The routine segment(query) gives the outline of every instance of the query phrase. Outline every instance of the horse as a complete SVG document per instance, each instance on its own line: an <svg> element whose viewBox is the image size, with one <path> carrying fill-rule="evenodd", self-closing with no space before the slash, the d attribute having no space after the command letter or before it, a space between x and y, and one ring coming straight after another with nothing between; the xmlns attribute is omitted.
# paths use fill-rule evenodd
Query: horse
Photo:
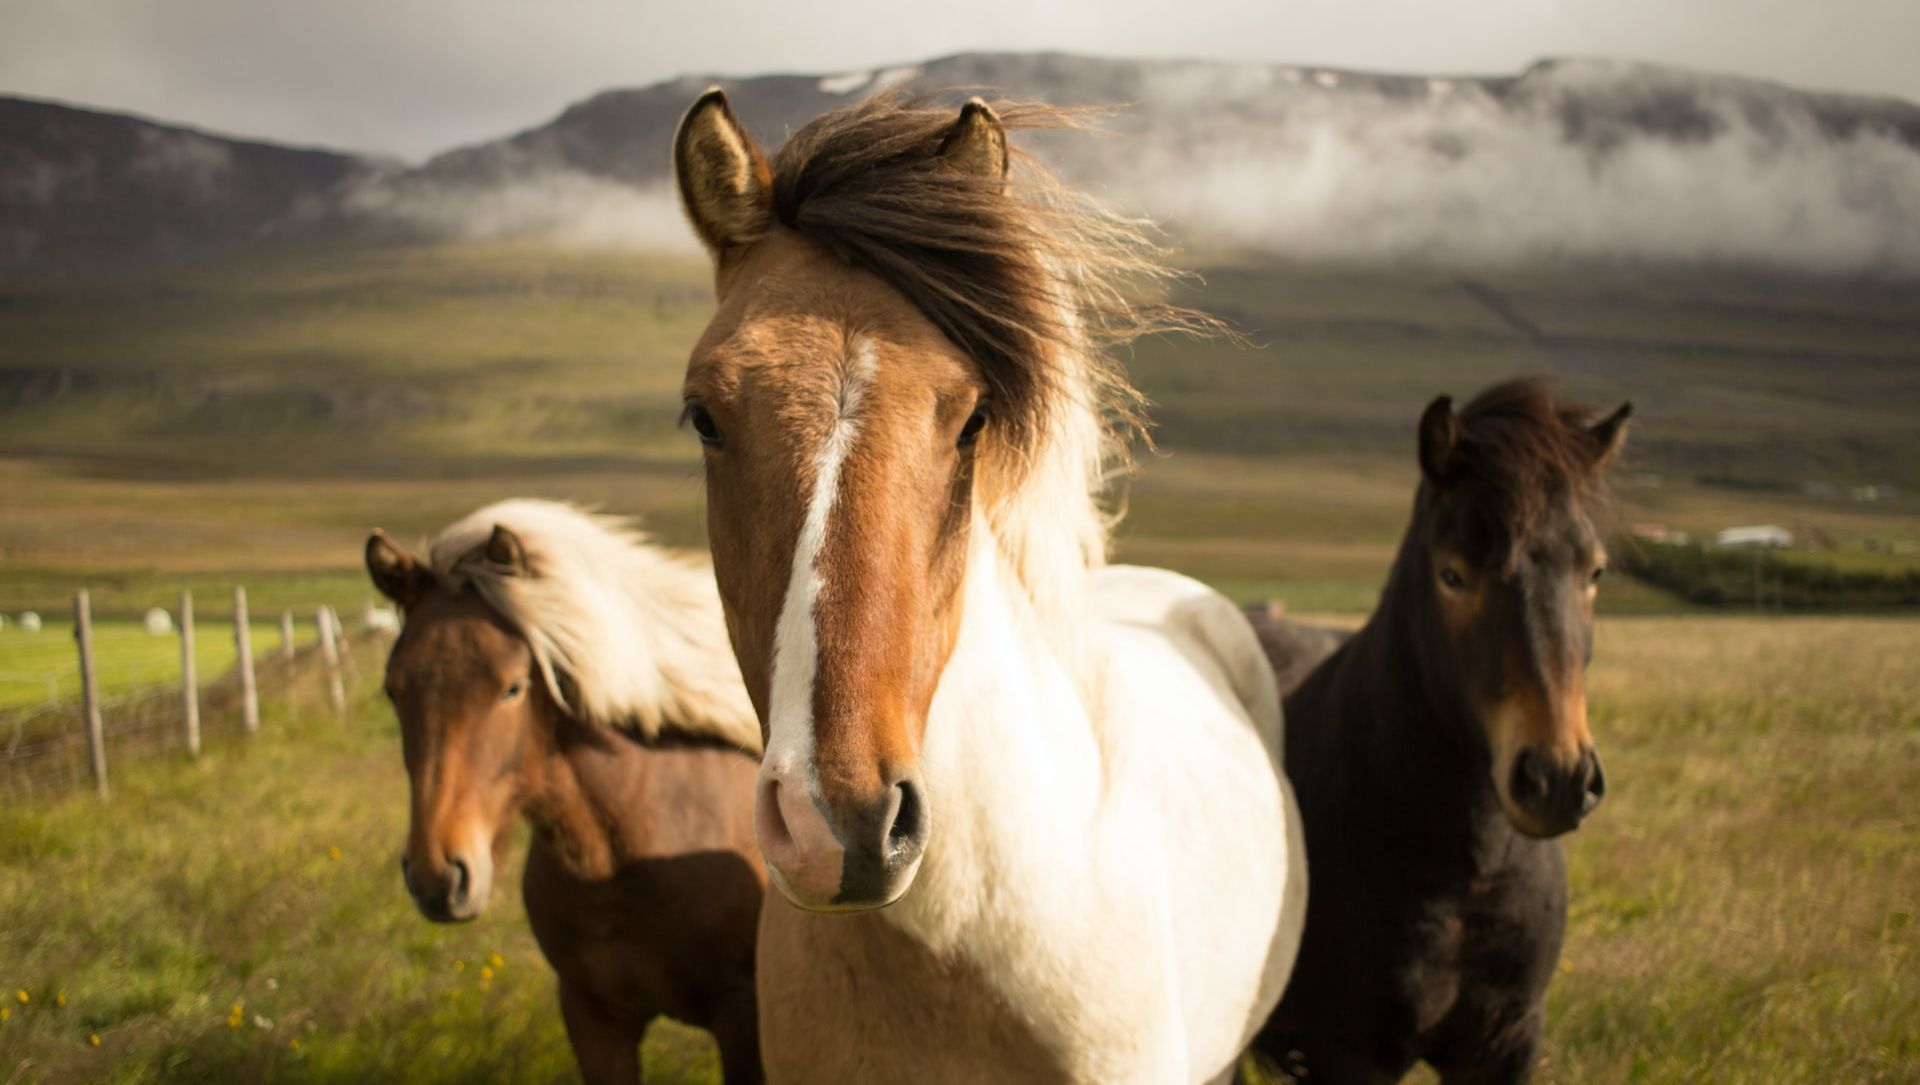
<svg viewBox="0 0 1920 1085"><path fill-rule="evenodd" d="M768 745L757 780L756 831L773 883L760 930L761 1041L770 1081L1224 1082L1284 986L1304 919L1305 874L1293 797L1280 767L1280 704L1273 677L1239 609L1210 589L1171 572L1108 565L1104 490L1141 402L1104 343L1174 326L1200 330L1205 318L1128 291L1170 273L1144 229L1059 183L1010 144L1010 131L1073 125L1074 116L1045 106L887 92L815 118L767 159L717 88L694 102L675 133L674 170L685 214L713 260L717 310L688 359L684 418L702 445L710 545L730 636Z"/></svg>
<svg viewBox="0 0 1920 1085"><path fill-rule="evenodd" d="M1304 940L1285 998L1255 1048L1318 1083L1394 1082L1423 1059L1449 1084L1526 1082L1534 1069L1544 1023L1544 999L1565 935L1567 880L1559 836L1576 828L1605 794L1605 776L1588 727L1585 672L1591 655L1594 601L1608 561L1600 531L1605 503L1604 471L1624 441L1630 403L1604 416L1559 401L1538 381L1516 380L1488 388L1457 413L1444 395L1431 403L1418 424L1420 480L1413 513L1378 606L1365 625L1286 696L1286 767L1297 789L1313 880ZM1293 662L1276 650L1275 666Z"/></svg>
<svg viewBox="0 0 1920 1085"><path fill-rule="evenodd" d="M731 655L711 575L706 569L656 550L624 523L555 503L522 499L485 506L442 531L422 562L375 530L364 553L373 584L405 614L386 668L386 691L399 720L411 791L411 818L401 872L420 913L437 922L475 920L488 905L495 866L519 813L533 829L521 888L531 928L558 981L561 1013L580 1072L590 1085L639 1080L638 1046L649 1023L661 1014L712 1032L728 1083L761 1081L754 988L756 933L766 877L753 837L752 806L760 732Z"/></svg>

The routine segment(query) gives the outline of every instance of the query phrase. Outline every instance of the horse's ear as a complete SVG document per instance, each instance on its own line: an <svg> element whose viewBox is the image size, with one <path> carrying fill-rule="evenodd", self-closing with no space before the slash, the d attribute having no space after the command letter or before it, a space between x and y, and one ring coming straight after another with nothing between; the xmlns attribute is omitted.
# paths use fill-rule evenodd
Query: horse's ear
<svg viewBox="0 0 1920 1085"><path fill-rule="evenodd" d="M1612 413L1587 429L1596 446L1595 467L1603 467L1614 458L1624 444L1628 422L1632 414L1633 407L1630 401L1624 403Z"/></svg>
<svg viewBox="0 0 1920 1085"><path fill-rule="evenodd" d="M765 236L772 224L772 174L764 155L734 115L725 93L717 87L709 89L692 105L679 124L674 143L673 163L682 205L694 229L718 263Z"/></svg>
<svg viewBox="0 0 1920 1085"><path fill-rule="evenodd" d="M958 118L943 140L939 153L944 160L959 171L990 181L1002 181L1009 172L1010 162L1008 140L1000 118L985 101L974 96L965 103Z"/></svg>
<svg viewBox="0 0 1920 1085"><path fill-rule="evenodd" d="M397 545L383 532L377 529L370 534L365 547L365 563L374 585L384 596L404 609L410 608L417 602L427 583L428 573L418 560Z"/></svg>
<svg viewBox="0 0 1920 1085"><path fill-rule="evenodd" d="M1458 420L1452 409L1450 396L1441 395L1432 401L1423 413L1419 425L1419 461L1425 477L1436 485L1444 484L1451 475L1456 465L1460 433Z"/></svg>
<svg viewBox="0 0 1920 1085"><path fill-rule="evenodd" d="M505 575L526 576L530 570L521 541L517 535L504 525L496 523L485 547L485 559Z"/></svg>

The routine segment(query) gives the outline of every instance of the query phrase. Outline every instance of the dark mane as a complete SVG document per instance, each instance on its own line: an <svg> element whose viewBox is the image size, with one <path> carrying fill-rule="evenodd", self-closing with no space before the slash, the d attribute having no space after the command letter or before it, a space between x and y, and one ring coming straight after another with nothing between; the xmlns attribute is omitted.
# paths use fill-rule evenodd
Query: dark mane
<svg viewBox="0 0 1920 1085"><path fill-rule="evenodd" d="M1175 275L1142 222L1121 217L1060 184L1030 157L1014 148L1012 173L1005 184L949 167L939 151L954 122L958 94L946 90L914 95L892 89L817 118L792 135L774 156L773 208L779 221L887 281L981 366L996 417L1016 452L1029 452L1046 437L1048 417L1075 397L1103 412L1124 437L1139 425L1140 399L1104 346L1153 331L1208 329L1212 322L1188 310L1140 299L1138 294ZM1084 128L1084 114L1030 102L990 102L1008 135L1023 130Z"/></svg>
<svg viewBox="0 0 1920 1085"><path fill-rule="evenodd" d="M1510 540L1526 540L1544 523L1551 508L1563 495L1591 509L1605 506L1609 495L1604 472L1598 469L1607 447L1589 429L1599 412L1557 399L1546 381L1529 378L1506 381L1484 390L1458 413L1463 436L1458 449L1460 481L1493 500L1486 512L1499 518L1498 526Z"/></svg>

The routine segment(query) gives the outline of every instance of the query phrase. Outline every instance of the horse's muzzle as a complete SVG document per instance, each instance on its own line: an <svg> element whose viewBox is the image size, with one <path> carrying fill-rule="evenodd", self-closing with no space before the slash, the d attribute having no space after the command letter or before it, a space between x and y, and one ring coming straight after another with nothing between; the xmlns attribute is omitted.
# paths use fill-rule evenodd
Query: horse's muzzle
<svg viewBox="0 0 1920 1085"><path fill-rule="evenodd" d="M1596 809L1606 792L1605 774L1597 751L1590 745L1583 745L1577 758L1569 764L1560 762L1532 747L1523 748L1515 758L1507 786L1509 820L1521 833L1540 838L1554 837L1577 828L1584 817Z"/></svg>
<svg viewBox="0 0 1920 1085"><path fill-rule="evenodd" d="M475 919L485 910L491 887L491 856L484 851L477 857L447 856L441 862L413 864L407 854L401 854L400 863L404 881L418 909L424 917L435 922L463 922Z"/></svg>
<svg viewBox="0 0 1920 1085"><path fill-rule="evenodd" d="M917 774L908 773L869 800L842 810L819 797L804 774L763 766L756 804L756 834L774 883L796 906L815 911L856 911L886 906L899 899L910 885L923 854L928 833L927 812Z"/></svg>

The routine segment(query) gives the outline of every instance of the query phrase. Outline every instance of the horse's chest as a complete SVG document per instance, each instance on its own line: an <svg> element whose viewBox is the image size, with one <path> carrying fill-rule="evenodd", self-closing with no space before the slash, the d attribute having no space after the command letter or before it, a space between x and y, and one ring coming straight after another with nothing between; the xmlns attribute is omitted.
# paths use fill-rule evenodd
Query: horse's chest
<svg viewBox="0 0 1920 1085"><path fill-rule="evenodd" d="M770 1083L839 1083L861 1081L1056 1083L1074 1080L1071 1072L976 970L963 962L942 960L878 914L822 916L803 913L774 893L763 912L759 948L759 997L763 1056Z"/></svg>
<svg viewBox="0 0 1920 1085"><path fill-rule="evenodd" d="M588 992L609 1012L646 1019L663 1012L698 1024L713 993L752 979L754 935L762 888L750 866L740 859L728 865L721 856L668 857L630 862L609 879L587 880L568 875L537 843L530 855L523 887L529 921L541 949L561 979ZM688 884L688 864L701 864L697 887Z"/></svg>
<svg viewBox="0 0 1920 1085"><path fill-rule="evenodd" d="M1418 1036L1464 1032L1476 1035L1498 1032L1504 1022L1524 1015L1543 992L1557 953L1564 924L1564 883L1551 877L1552 872L1523 867L1464 881L1455 892L1431 898L1409 918L1406 965L1398 974L1398 995Z"/></svg>

